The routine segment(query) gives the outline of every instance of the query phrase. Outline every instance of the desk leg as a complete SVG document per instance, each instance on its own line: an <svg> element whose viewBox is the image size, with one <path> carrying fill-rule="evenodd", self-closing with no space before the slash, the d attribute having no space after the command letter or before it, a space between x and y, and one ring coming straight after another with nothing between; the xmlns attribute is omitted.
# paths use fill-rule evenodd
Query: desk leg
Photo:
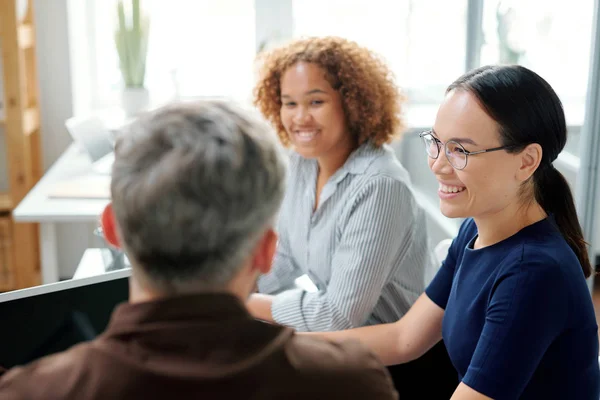
<svg viewBox="0 0 600 400"><path fill-rule="evenodd" d="M44 284L58 282L59 278L57 255L57 250L56 229L55 224L46 222L47 223L40 223L40 250L42 274L42 280Z"/></svg>

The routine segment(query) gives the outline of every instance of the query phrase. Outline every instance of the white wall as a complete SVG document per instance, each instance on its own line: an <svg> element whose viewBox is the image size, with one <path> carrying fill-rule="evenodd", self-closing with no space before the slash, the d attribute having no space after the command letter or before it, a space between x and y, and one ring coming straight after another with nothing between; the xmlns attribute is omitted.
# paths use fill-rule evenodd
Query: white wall
<svg viewBox="0 0 600 400"><path fill-rule="evenodd" d="M45 170L49 168L67 147L72 142L64 126L64 121L73 115L73 94L67 11L67 0L35 0L35 15L40 98L41 128L43 163ZM87 224L59 224L57 228L57 252L60 277L69 278L73 275L84 249L92 245L92 232L94 227Z"/></svg>
<svg viewBox="0 0 600 400"><path fill-rule="evenodd" d="M293 36L293 27L292 4L291 0L255 0L256 20L256 37L257 51L262 44L268 46Z"/></svg>
<svg viewBox="0 0 600 400"><path fill-rule="evenodd" d="M72 112L69 47L67 23L66 0L35 0L35 13L40 100L42 142L44 165L46 169L57 159L70 142L70 138L64 128L64 120L70 116Z"/></svg>

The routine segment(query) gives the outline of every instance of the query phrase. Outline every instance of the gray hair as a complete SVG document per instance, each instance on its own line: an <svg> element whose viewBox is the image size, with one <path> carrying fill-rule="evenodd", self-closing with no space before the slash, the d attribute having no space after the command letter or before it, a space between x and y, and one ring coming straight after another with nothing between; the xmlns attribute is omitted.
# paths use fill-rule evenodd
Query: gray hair
<svg viewBox="0 0 600 400"><path fill-rule="evenodd" d="M134 264L138 264L154 285L176 288L192 281L211 288L226 284L239 270L264 232L272 225L282 200L285 188L286 158L274 132L266 124L228 102L205 101L170 105L141 117L117 137L111 187L113 208L121 234L124 248Z"/></svg>

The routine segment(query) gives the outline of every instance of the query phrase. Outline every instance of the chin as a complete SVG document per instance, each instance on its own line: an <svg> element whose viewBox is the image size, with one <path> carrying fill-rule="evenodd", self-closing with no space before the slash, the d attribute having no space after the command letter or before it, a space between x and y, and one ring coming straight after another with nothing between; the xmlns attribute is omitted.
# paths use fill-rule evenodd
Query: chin
<svg viewBox="0 0 600 400"><path fill-rule="evenodd" d="M448 218L466 218L469 216L467 216L462 208L455 207L448 204L446 204L442 201L441 200L440 206L440 210L443 215Z"/></svg>
<svg viewBox="0 0 600 400"><path fill-rule="evenodd" d="M310 159L314 159L319 157L320 156L320 152L315 149L308 148L300 146L294 145L294 150L300 155L304 158Z"/></svg>

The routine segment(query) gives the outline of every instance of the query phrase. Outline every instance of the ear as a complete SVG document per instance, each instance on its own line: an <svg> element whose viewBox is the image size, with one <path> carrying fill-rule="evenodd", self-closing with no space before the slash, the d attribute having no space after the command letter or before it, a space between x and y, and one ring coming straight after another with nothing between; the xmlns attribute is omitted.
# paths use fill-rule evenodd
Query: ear
<svg viewBox="0 0 600 400"><path fill-rule="evenodd" d="M262 274L266 274L270 272L278 240L277 235L272 228L269 228L263 235L256 247L252 262L252 269Z"/></svg>
<svg viewBox="0 0 600 400"><path fill-rule="evenodd" d="M101 215L100 221L103 234L104 238L108 244L116 248L120 248L120 243L118 231L115 220L114 213L112 207L112 203L108 203L104 209Z"/></svg>
<svg viewBox="0 0 600 400"><path fill-rule="evenodd" d="M520 182L524 182L530 178L534 173L536 171L542 160L543 151L540 145L536 143L532 143L525 147L519 155L520 163L519 169L517 170L516 177Z"/></svg>

